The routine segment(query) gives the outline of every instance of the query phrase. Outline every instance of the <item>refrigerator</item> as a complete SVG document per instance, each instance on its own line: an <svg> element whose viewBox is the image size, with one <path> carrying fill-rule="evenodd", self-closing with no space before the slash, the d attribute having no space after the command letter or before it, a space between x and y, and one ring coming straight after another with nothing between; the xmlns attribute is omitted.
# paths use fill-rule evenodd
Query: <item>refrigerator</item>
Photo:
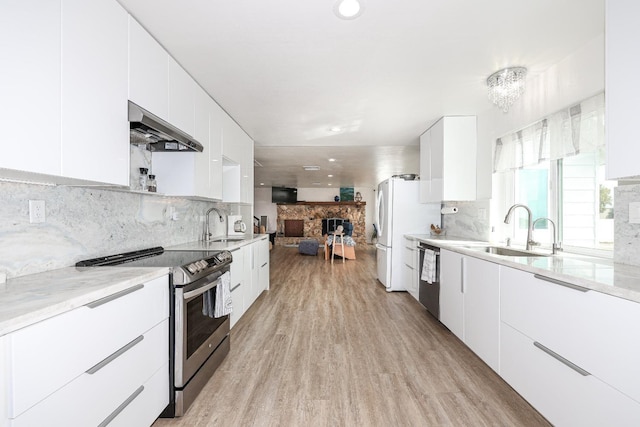
<svg viewBox="0 0 640 427"><path fill-rule="evenodd" d="M374 223L378 231L378 241L376 245L376 254L377 276L378 280L388 292L397 291L406 291L406 282L412 278L405 277L403 254L403 235L408 234L429 234L431 224L440 224L440 203L423 204L419 202L419 180L408 181L398 178L389 178L378 185L376 200L376 215Z"/></svg>

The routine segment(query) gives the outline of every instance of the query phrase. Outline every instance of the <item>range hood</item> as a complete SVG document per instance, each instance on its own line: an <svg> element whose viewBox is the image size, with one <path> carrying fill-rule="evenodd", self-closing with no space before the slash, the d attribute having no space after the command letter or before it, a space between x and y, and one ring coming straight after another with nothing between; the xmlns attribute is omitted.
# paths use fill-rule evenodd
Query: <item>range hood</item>
<svg viewBox="0 0 640 427"><path fill-rule="evenodd" d="M192 137L129 100L128 107L128 116L130 124L130 144L146 144L150 151L179 152L203 152L203 146Z"/></svg>

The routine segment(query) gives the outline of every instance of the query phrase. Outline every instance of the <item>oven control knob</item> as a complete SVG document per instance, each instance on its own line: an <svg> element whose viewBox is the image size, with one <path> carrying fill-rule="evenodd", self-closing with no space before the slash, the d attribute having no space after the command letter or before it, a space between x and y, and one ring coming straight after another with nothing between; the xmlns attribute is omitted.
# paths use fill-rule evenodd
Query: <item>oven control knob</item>
<svg viewBox="0 0 640 427"><path fill-rule="evenodd" d="M187 270L192 274L194 274L198 271L198 267L193 263L192 263L187 266Z"/></svg>

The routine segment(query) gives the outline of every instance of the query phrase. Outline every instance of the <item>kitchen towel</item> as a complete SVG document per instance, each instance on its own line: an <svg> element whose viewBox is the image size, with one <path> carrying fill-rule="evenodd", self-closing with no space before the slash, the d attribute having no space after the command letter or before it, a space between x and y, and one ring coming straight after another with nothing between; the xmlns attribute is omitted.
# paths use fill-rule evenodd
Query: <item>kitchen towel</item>
<svg viewBox="0 0 640 427"><path fill-rule="evenodd" d="M421 280L431 284L435 283L436 273L436 254L433 250L425 249L424 252L424 257L421 274Z"/></svg>
<svg viewBox="0 0 640 427"><path fill-rule="evenodd" d="M230 288L230 272L225 272L220 278L220 282L216 287L216 295L215 304L214 317L221 317L232 313L233 309L232 304L232 300Z"/></svg>

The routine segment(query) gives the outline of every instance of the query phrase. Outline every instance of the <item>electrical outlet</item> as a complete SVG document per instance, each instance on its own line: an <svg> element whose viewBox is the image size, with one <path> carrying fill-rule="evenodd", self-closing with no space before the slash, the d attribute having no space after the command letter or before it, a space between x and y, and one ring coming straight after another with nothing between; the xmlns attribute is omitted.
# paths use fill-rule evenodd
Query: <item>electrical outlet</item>
<svg viewBox="0 0 640 427"><path fill-rule="evenodd" d="M45 200L29 200L29 217L30 223L41 223L45 222Z"/></svg>

